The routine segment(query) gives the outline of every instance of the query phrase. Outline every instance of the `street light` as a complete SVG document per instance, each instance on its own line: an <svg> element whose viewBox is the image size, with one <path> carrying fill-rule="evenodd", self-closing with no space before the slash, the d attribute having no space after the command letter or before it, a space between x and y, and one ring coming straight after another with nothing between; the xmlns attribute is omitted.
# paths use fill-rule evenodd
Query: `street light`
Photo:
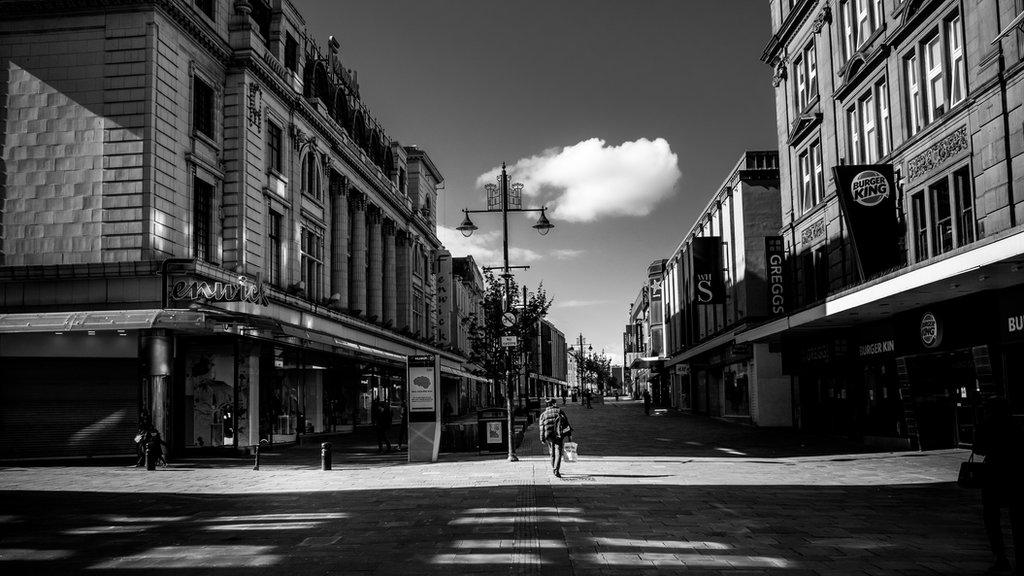
<svg viewBox="0 0 1024 576"><path fill-rule="evenodd" d="M465 218L456 229L465 237L470 237L478 228L469 217L471 213L490 213L498 211L494 208L499 205L502 216L503 242L503 255L502 276L504 283L505 301L511 306L512 298L510 290L511 269L528 269L530 266L509 266L508 228L508 212L540 212L540 217L532 227L542 235L546 235L554 226L546 217L546 207L527 209L521 208L521 201L523 184L518 183L512 184L510 189L509 178L505 163L503 163L498 186L491 184L485 185L488 195L488 210L475 210L463 209ZM519 461L514 452L511 386L511 370L506 369L506 405L508 412L508 461ZM510 207L510 194L514 198L515 207ZM506 354L506 363L507 369L511 362L508 354Z"/></svg>

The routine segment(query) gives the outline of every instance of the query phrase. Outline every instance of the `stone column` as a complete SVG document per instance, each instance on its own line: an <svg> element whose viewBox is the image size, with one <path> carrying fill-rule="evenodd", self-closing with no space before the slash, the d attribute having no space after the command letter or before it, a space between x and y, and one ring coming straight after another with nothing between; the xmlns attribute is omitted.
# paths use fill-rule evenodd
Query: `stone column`
<svg viewBox="0 0 1024 576"><path fill-rule="evenodd" d="M378 321L383 320L383 268L381 212L376 206L371 206L367 212L368 262L367 285L367 316Z"/></svg>
<svg viewBox="0 0 1024 576"><path fill-rule="evenodd" d="M409 255L410 251L411 239L406 231L400 229L396 236L396 318L395 327L400 330L404 328L411 329L411 272Z"/></svg>
<svg viewBox="0 0 1024 576"><path fill-rule="evenodd" d="M396 226L393 220L385 219L383 227L383 320L390 326L395 326L397 305L396 300L396 260L395 239Z"/></svg>
<svg viewBox="0 0 1024 576"><path fill-rule="evenodd" d="M347 180L336 188L330 198L332 210L331 231L331 295L330 299L332 307L342 309L349 308L349 259L348 255L349 245L349 232L350 224L348 194L347 193L348 185Z"/></svg>
<svg viewBox="0 0 1024 576"><path fill-rule="evenodd" d="M367 312L367 304L366 300L367 290L366 264L367 260L366 204L364 195L357 193L352 193L349 198L352 219L351 256L349 264L349 309L357 313Z"/></svg>

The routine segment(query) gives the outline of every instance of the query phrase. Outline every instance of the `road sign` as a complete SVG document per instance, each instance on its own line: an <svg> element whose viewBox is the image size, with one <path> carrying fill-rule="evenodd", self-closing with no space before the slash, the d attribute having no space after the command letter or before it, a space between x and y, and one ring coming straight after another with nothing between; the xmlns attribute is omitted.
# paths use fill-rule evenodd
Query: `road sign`
<svg viewBox="0 0 1024 576"><path fill-rule="evenodd" d="M501 336L501 347L514 347L518 345L518 340L516 336Z"/></svg>
<svg viewBox="0 0 1024 576"><path fill-rule="evenodd" d="M502 324L506 327L513 327L516 322L516 314L511 311L506 311L502 317Z"/></svg>

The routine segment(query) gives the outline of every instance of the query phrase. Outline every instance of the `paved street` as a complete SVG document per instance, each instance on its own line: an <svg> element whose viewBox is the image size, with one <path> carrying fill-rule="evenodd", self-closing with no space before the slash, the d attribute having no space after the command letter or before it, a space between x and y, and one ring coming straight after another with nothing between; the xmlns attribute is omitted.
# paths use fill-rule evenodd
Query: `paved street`
<svg viewBox="0 0 1024 576"><path fill-rule="evenodd" d="M848 445L686 416L658 414L646 418L637 402L595 404L591 411L570 403L567 409L580 444L581 461L564 465L564 478L553 478L531 427L517 464L490 455L445 455L436 465L404 464L397 457L360 454L350 446L333 471L319 472L316 449L302 448L267 457L258 473L247 459L176 463L154 472L124 467L8 467L1 469L0 569L4 574L139 573L258 574L645 574L971 574L983 573L990 560L980 521L978 496L951 483L964 452L866 453Z"/></svg>

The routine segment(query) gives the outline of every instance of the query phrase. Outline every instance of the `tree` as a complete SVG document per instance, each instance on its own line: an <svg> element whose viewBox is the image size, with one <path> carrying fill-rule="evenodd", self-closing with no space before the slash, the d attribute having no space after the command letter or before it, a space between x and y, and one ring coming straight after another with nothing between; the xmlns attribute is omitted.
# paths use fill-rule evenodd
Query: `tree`
<svg viewBox="0 0 1024 576"><path fill-rule="evenodd" d="M479 366L481 375L495 382L499 389L503 389L508 413L508 457L511 462L517 460L514 453L512 404L514 388L512 383L523 368L527 343L534 334L537 324L547 313L552 302L547 296L542 284L523 302L513 278L505 280L495 277L491 271L485 271L485 290L478 314L467 319L467 331L470 347L469 360ZM511 327L506 327L501 319L506 311L515 312L515 321ZM502 347L501 336L516 336L518 344L514 347ZM500 387L502 381L505 385Z"/></svg>

